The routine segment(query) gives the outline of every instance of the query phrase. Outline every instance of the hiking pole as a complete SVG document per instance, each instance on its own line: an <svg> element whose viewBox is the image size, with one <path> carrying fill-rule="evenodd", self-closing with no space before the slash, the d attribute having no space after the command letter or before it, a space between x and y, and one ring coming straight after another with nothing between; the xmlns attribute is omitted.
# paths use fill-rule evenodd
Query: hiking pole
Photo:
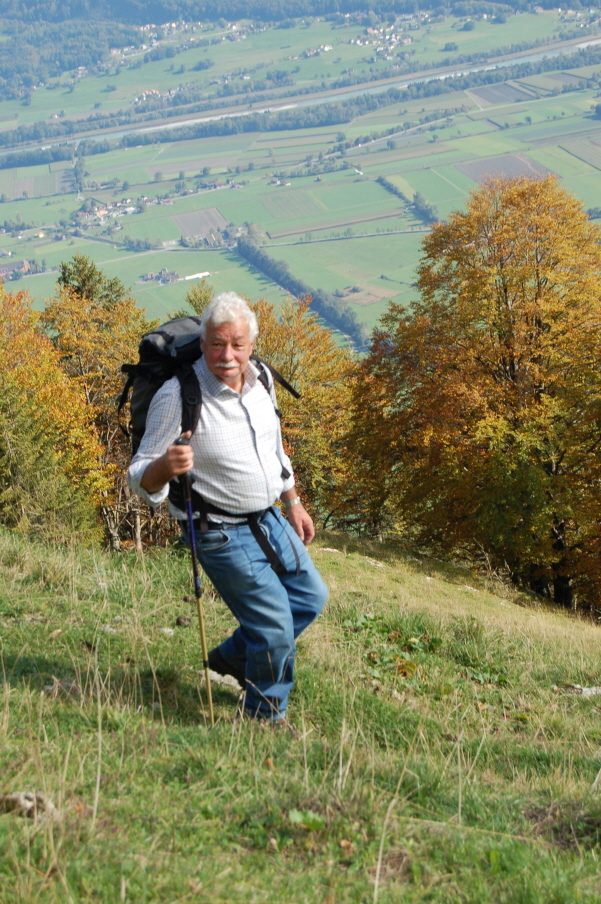
<svg viewBox="0 0 601 904"><path fill-rule="evenodd" d="M188 525L196 601L198 614L202 656L205 675L210 724L214 728L214 718L208 658L208 652L205 629L204 615L201 597L202 597L201 583L199 574L196 547L191 490L192 479L190 471L182 476L184 484L184 494L188 519ZM180 438L174 443L178 445L189 445L189 440Z"/></svg>

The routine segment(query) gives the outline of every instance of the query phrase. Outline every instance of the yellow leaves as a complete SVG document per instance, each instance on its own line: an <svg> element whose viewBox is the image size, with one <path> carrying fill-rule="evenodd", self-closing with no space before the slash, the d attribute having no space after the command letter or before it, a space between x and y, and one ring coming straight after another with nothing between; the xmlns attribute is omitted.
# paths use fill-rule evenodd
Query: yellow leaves
<svg viewBox="0 0 601 904"><path fill-rule="evenodd" d="M7 293L0 286L0 372L8 377L19 387L24 399L33 397L37 420L36 429L49 438L66 474L77 484L84 483L93 493L98 494L106 489L107 481L99 465L101 448L91 421L91 416L79 394L61 368L59 355L39 327L39 315L32 310L30 298L26 292Z"/></svg>
<svg viewBox="0 0 601 904"><path fill-rule="evenodd" d="M503 367L511 375L533 344L559 353L562 347L561 338L571 341L565 330L566 317L586 322L593 310L598 314L597 273L601 267L600 232L583 213L581 205L550 178L543 180L492 180L469 200L467 213L453 213L446 224L439 224L424 243L426 255L420 267L420 290L429 308L435 299L444 310L452 305L454 318L478 337L484 357L499 343L505 345L506 357Z"/></svg>
<svg viewBox="0 0 601 904"><path fill-rule="evenodd" d="M142 310L137 307L134 299L125 297L111 304L104 304L94 299L83 297L73 288L68 287L57 290L57 295L48 303L40 321L48 333L52 336L65 370L81 388L87 403L108 415L107 408L112 412L122 384L121 364L136 357L139 340L144 333L159 323L147 321Z"/></svg>
<svg viewBox="0 0 601 904"><path fill-rule="evenodd" d="M347 427L350 403L349 379L354 363L349 350L338 345L332 332L321 325L316 315L311 312L308 299L299 301L289 298L277 312L269 303L263 300L251 304L259 320L260 332L255 348L257 353L276 368L301 394L301 400L296 400L282 389L278 390L278 403L281 409L284 443L292 455L296 476L303 492L309 495L313 510L333 507L336 487L342 480L346 462L340 455L341 443Z"/></svg>

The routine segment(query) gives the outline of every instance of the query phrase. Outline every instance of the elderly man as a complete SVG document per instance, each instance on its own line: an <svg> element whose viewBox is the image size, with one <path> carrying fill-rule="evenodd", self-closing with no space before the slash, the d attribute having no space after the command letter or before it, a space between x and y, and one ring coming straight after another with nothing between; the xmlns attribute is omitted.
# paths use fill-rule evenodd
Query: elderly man
<svg viewBox="0 0 601 904"><path fill-rule="evenodd" d="M180 385L176 377L164 384L151 402L144 437L128 471L130 488L155 507L167 499L169 480L191 471L198 560L240 625L230 637L209 653L209 665L216 673L233 675L245 690L244 710L248 716L284 726L288 699L294 681L295 639L318 616L326 602L328 591L305 548L314 537L313 523L295 491L291 463L283 448L272 378L267 391L259 377L259 371L250 358L258 331L257 319L244 300L231 292L216 295L205 311L200 328L202 357L194 364L202 395L200 420L188 444L175 444L181 434L182 410ZM180 521L184 537L188 539L184 512L173 508L172 512ZM286 518L273 505L280 498Z"/></svg>

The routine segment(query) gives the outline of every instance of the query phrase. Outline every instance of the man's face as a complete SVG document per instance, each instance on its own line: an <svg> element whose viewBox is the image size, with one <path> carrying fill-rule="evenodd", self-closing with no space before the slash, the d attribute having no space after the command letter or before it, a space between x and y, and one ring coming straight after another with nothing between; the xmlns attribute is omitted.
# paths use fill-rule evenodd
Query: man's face
<svg viewBox="0 0 601 904"><path fill-rule="evenodd" d="M243 384L243 374L248 365L253 346L249 336L249 324L241 318L234 322L215 325L209 322L206 329L206 338L201 341L201 349L209 371L235 390L239 392Z"/></svg>

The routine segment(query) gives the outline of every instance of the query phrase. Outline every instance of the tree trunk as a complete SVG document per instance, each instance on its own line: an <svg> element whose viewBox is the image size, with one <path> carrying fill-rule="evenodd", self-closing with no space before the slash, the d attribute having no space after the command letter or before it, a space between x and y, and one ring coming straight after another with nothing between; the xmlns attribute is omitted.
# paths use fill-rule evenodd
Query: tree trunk
<svg viewBox="0 0 601 904"><path fill-rule="evenodd" d="M110 508L102 506L101 511L106 527L109 538L110 547L112 551L119 552L121 549L121 543L119 535L119 527L118 522Z"/></svg>

